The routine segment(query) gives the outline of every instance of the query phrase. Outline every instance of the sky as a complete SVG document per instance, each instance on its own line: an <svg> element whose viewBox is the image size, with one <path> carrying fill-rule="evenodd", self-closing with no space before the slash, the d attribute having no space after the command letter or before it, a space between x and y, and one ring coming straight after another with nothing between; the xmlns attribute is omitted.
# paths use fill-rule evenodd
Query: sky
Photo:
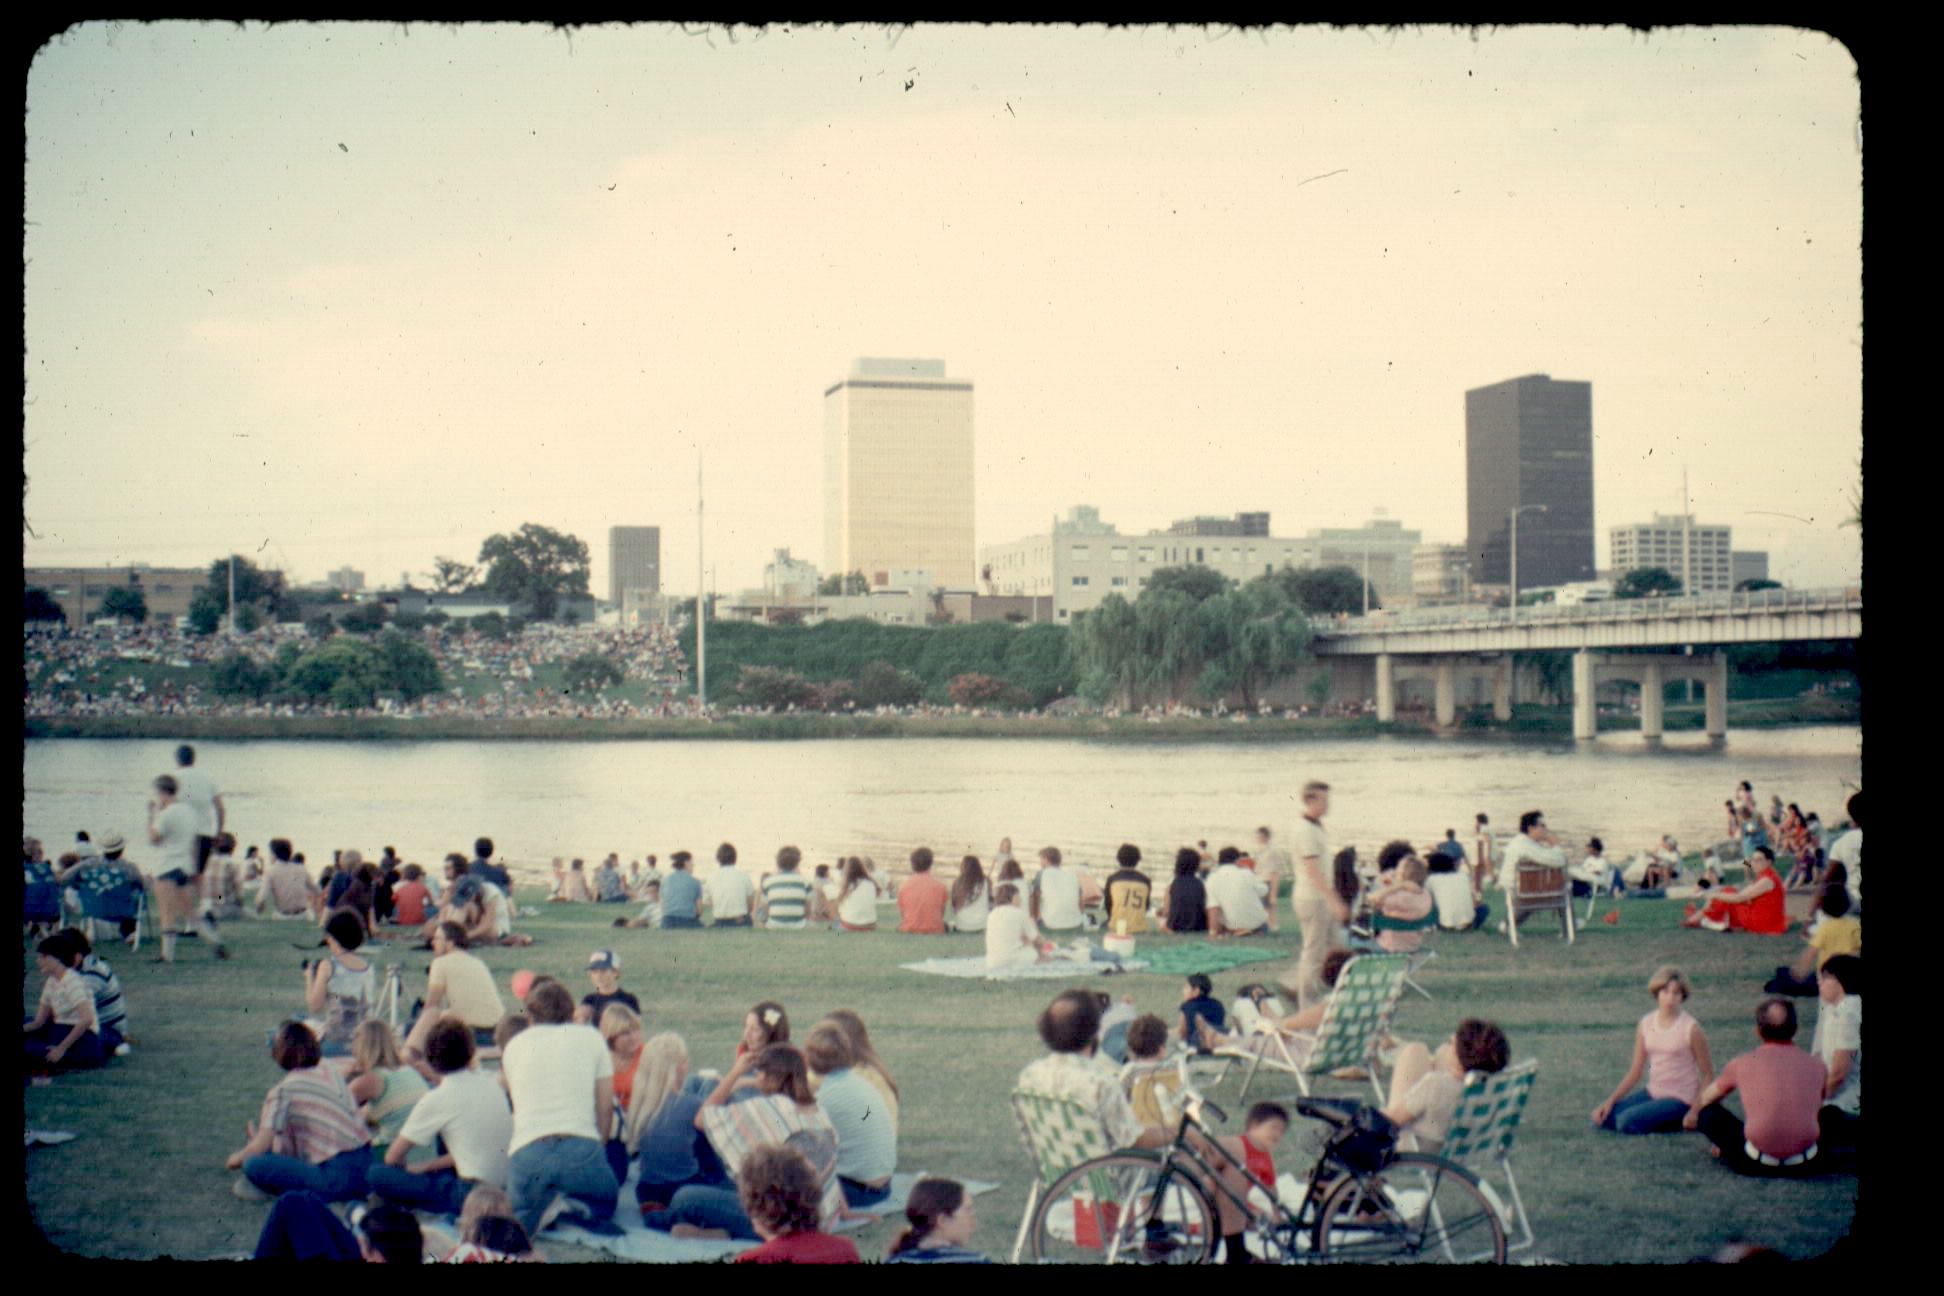
<svg viewBox="0 0 1944 1296"><path fill-rule="evenodd" d="M47 42L30 65L25 126L25 564L203 565L234 550L310 582L345 564L386 585L532 521L588 540L595 593L605 595L609 525L660 525L665 590L695 590L697 459L707 473L706 558L722 591L756 585L775 548L822 564L822 392L860 356L932 356L975 385L978 544L1017 540L1082 502L1128 532L1194 515L1269 510L1275 535L1362 524L1380 509L1435 543L1465 538L1464 390L1528 373L1592 382L1598 563L1608 562L1607 528L1680 511L1684 471L1697 518L1771 554L1771 575L1799 586L1860 580L1860 535L1843 524L1861 487L1861 132L1857 65L1831 36L1792 28L1223 29L1194 27L694 26L84 23Z"/></svg>

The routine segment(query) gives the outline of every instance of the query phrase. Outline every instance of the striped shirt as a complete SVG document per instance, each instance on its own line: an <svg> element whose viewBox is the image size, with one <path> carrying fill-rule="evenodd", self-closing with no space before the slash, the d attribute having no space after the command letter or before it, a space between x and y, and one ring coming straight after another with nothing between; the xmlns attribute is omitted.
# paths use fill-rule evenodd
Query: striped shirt
<svg viewBox="0 0 1944 1296"><path fill-rule="evenodd" d="M745 1157L756 1147L787 1144L803 1152L817 1172L822 1186L821 1219L826 1226L836 1222L845 1207L837 1175L837 1135L820 1109L800 1107L785 1094L768 1094L720 1105L707 1105L701 1108L705 1135L731 1177L736 1176Z"/></svg>
<svg viewBox="0 0 1944 1296"><path fill-rule="evenodd" d="M127 1016L121 983L111 967L95 954L89 953L75 972L93 993L99 1029L112 1031L125 1037Z"/></svg>
<svg viewBox="0 0 1944 1296"><path fill-rule="evenodd" d="M774 928L801 928L806 926L812 888L811 883L795 871L768 874L762 879L761 889L768 916L767 926Z"/></svg>
<svg viewBox="0 0 1944 1296"><path fill-rule="evenodd" d="M347 1084L337 1070L328 1064L291 1071L266 1097L258 1123L275 1134L274 1151L320 1165L338 1155L370 1144L370 1137Z"/></svg>

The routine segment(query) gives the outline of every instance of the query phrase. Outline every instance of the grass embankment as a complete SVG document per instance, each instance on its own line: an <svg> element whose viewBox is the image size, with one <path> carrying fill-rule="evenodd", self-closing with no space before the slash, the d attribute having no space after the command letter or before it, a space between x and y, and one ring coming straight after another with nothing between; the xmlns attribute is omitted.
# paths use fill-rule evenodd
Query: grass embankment
<svg viewBox="0 0 1944 1296"><path fill-rule="evenodd" d="M624 740L788 740L858 738L1086 739L1117 743L1180 742L1276 743L1368 737L1386 733L1427 734L1439 732L1428 721L1408 719L1384 726L1371 717L1265 718L1244 723L1206 718L1170 718L1152 723L1139 717L1059 716L1032 714L981 716L858 716L813 714L727 716L709 723L687 718L614 720L549 717L517 719L442 717L407 719L337 715L230 717L207 716L27 717L23 725L26 738L175 738L245 740L306 739L369 741ZM1855 698L1812 697L1730 702L1730 730L1809 724L1860 724L1862 706ZM1569 709L1520 706L1509 722L1493 722L1488 708L1460 715L1456 731L1471 736L1571 736ZM1699 731L1704 723L1701 708L1668 707L1665 727L1669 732ZM1601 714L1601 733L1637 731L1638 716Z"/></svg>
<svg viewBox="0 0 1944 1296"><path fill-rule="evenodd" d="M1848 1229L1856 1211L1857 1180L1843 1176L1784 1183L1741 1179L1713 1165L1699 1136L1620 1139L1590 1131L1586 1118L1626 1068L1634 1023L1651 1006L1644 984L1656 964L1678 963L1697 985L1691 1009L1709 1033L1717 1065L1754 1045L1750 1013L1773 966L1791 956L1799 942L1680 930L1678 901L1626 901L1618 928L1596 923L1570 948L1538 922L1518 952L1490 933L1435 935L1438 957L1420 977L1435 1001L1406 992L1397 1019L1398 1036L1437 1042L1469 1014L1495 1019L1509 1033L1514 1059L1538 1058L1539 1078L1513 1160L1546 1258L1586 1263L1687 1261L1735 1238L1767 1244L1797 1258L1823 1253ZM859 1011L904 1092L900 1167L1002 1182L980 1201L976 1246L1000 1258L1009 1250L1032 1174L1006 1100L1018 1070L1041 1053L1032 1020L1059 983L995 984L918 976L896 966L926 956L978 952L978 938L759 932L614 932L611 907L536 905L520 924L539 939L531 949L484 951L502 986L522 966L557 975L582 994L589 949L616 948L653 1031L679 1030L699 1067L727 1068L747 1007L769 997L786 1003L799 1039L822 1013L844 1005ZM56 1247L74 1254L123 1258L204 1257L250 1250L265 1208L234 1199L222 1164L278 1075L263 1045L264 1031L299 1007L302 925L256 921L230 926L235 960L218 965L191 941L177 967L155 965L152 952L108 951L126 986L136 1051L108 1068L24 1093L27 1126L78 1132L76 1141L27 1153L25 1193L40 1228ZM1170 1019L1180 993L1173 978L1139 974L1091 982ZM405 966L408 997L421 991L428 955L393 946L378 957ZM1282 969L1278 962L1218 975L1218 995ZM883 1223L857 1238L865 1255L882 1255L896 1231ZM1286 1141L1280 1165L1306 1164L1307 1134ZM1289 932L1258 942L1294 956L1298 942ZM552 1245L552 1258L605 1260L606 1256ZM39 979L26 976L22 1011L32 1011ZM1215 1092L1234 1113L1235 1079ZM1327 1091L1368 1095L1368 1088L1334 1083ZM1801 1000L1806 1042L1815 1004Z"/></svg>

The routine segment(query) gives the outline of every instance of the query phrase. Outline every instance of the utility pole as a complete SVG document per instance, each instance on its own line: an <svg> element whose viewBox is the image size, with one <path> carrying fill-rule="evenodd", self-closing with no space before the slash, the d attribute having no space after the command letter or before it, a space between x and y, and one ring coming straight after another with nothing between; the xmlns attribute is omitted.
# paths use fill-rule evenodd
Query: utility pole
<svg viewBox="0 0 1944 1296"><path fill-rule="evenodd" d="M235 605L235 554L229 556L228 567L228 598L227 602L228 622L228 633L230 637L234 638L236 626Z"/></svg>
<svg viewBox="0 0 1944 1296"><path fill-rule="evenodd" d="M695 608L697 654L696 691L698 711L706 709L706 663L704 563L703 548L703 470L701 456L698 452L698 494L697 517L698 555L698 585Z"/></svg>
<svg viewBox="0 0 1944 1296"><path fill-rule="evenodd" d="M1684 596L1693 595L1691 551L1691 534L1692 524L1688 477L1688 470L1683 468L1683 568L1682 579ZM1687 703L1692 704L1694 700L1694 679L1690 676L1684 680L1684 695ZM1684 648L1684 655L1691 657L1693 653L1693 644L1686 644Z"/></svg>

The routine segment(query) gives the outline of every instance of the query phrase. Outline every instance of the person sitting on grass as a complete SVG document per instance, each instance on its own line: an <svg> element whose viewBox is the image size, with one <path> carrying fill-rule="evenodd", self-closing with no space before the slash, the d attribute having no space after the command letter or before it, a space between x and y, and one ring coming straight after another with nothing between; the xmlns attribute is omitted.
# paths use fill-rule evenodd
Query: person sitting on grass
<svg viewBox="0 0 1944 1296"><path fill-rule="evenodd" d="M838 1179L847 1206L853 1209L877 1205L887 1199L897 1162L897 1124L894 1110L858 1069L848 1036L837 1024L824 1020L811 1029L804 1043L804 1058L811 1073L821 1079L815 1091L817 1106L837 1133Z"/></svg>
<svg viewBox="0 0 1944 1296"><path fill-rule="evenodd" d="M1167 1023L1159 1016L1146 1013L1129 1024L1125 1038L1129 1058L1121 1070L1119 1079L1136 1119L1144 1126L1172 1129L1178 1124L1182 1102L1180 1069L1166 1062L1169 1035Z"/></svg>
<svg viewBox="0 0 1944 1296"><path fill-rule="evenodd" d="M383 1019L368 1019L357 1028L353 1042L353 1064L349 1073L351 1094L361 1105L367 1125L372 1130L373 1155L383 1157L418 1103L431 1089L422 1074L402 1061L392 1027ZM435 1154L431 1148L414 1149L407 1164L430 1162Z"/></svg>
<svg viewBox="0 0 1944 1296"><path fill-rule="evenodd" d="M1497 1074L1509 1064L1509 1043L1497 1025L1474 1018L1462 1021L1453 1036L1433 1054L1417 1041L1404 1044L1396 1056L1385 1114L1398 1127L1401 1150L1436 1153L1441 1147L1461 1101L1467 1074Z"/></svg>
<svg viewBox="0 0 1944 1296"><path fill-rule="evenodd" d="M746 1013L742 1032L735 1051L734 1060L760 1053L771 1045L789 1043L791 1036L789 1019L784 1006L774 1001L763 1001L754 1006Z"/></svg>
<svg viewBox="0 0 1944 1296"><path fill-rule="evenodd" d="M479 1071L473 1033L464 1023L449 1017L436 1023L427 1034L426 1058L439 1083L413 1106L386 1149L383 1164L369 1168L367 1178L369 1190L393 1203L443 1214L459 1212L482 1185L501 1190L507 1182L508 1146L514 1130L508 1096L498 1080Z"/></svg>
<svg viewBox="0 0 1944 1296"><path fill-rule="evenodd" d="M843 1031L851 1047L854 1067L882 1096L895 1121L901 1102L901 1094L886 1065L871 1043L865 1023L857 1013L848 1009L838 1009L827 1014L824 1021L834 1024Z"/></svg>
<svg viewBox="0 0 1944 1296"><path fill-rule="evenodd" d="M1705 1031L1685 1009L1692 990L1686 977L1675 967L1660 967L1647 984L1657 1008L1640 1019L1635 1032L1633 1055L1628 1071L1611 1095L1591 1113L1594 1126L1627 1135L1680 1132L1683 1117L1715 1074ZM1644 1072L1648 1080L1644 1090L1635 1090Z"/></svg>
<svg viewBox="0 0 1944 1296"><path fill-rule="evenodd" d="M686 851L677 851L671 857L671 871L663 881L661 888L662 909L660 915L660 926L664 928L699 928L703 888L693 874L691 867L692 855Z"/></svg>
<svg viewBox="0 0 1944 1296"><path fill-rule="evenodd" d="M507 1178L516 1216L530 1236L537 1236L558 1214L576 1214L582 1227L610 1228L620 1187L608 1165L605 1149L614 1121L613 1065L602 1037L573 1022L574 1003L567 988L553 977L538 977L530 987L524 1003L532 1024L504 1047L501 1066L515 1115Z"/></svg>
<svg viewBox="0 0 1944 1296"><path fill-rule="evenodd" d="M1744 931L1761 935L1783 935L1787 928L1786 895L1770 849L1765 845L1756 845L1746 857L1754 874L1753 881L1739 888L1718 888L1704 910L1689 903L1682 926L1703 928L1713 931Z"/></svg>
<svg viewBox="0 0 1944 1296"><path fill-rule="evenodd" d="M1240 853L1235 847L1223 847L1220 853L1218 865L1205 882L1207 923L1211 939L1260 934L1267 930L1268 913L1263 894L1266 888L1252 871L1242 868L1239 863Z"/></svg>
<svg viewBox="0 0 1944 1296"><path fill-rule="evenodd" d="M665 1031L643 1044L624 1113L621 1138L628 1155L640 1158L636 1197L642 1211L663 1210L678 1190L691 1184L720 1187L729 1186L729 1176L696 1123L696 1115L716 1082L704 1077L690 1077L688 1049L679 1035Z"/></svg>
<svg viewBox="0 0 1944 1296"><path fill-rule="evenodd" d="M482 1183L466 1194L458 1214L456 1236L434 1226L424 1229L424 1250L427 1257L437 1257L440 1263L544 1262L546 1257L532 1242L513 1214L510 1199L502 1189Z"/></svg>
<svg viewBox="0 0 1944 1296"><path fill-rule="evenodd" d="M802 1152L791 1146L772 1145L753 1148L744 1160L739 1183L739 1199L742 1210L764 1244L736 1256L736 1263L771 1264L860 1264L862 1259L850 1239L821 1232L819 1211L820 1189L816 1172Z"/></svg>
<svg viewBox="0 0 1944 1296"><path fill-rule="evenodd" d="M1862 1004L1861 988L1863 962L1860 956L1841 954L1833 956L1821 967L1818 976L1821 1005L1810 1051L1823 1062L1827 1070L1822 1103L1818 1113L1819 1142L1834 1154L1847 1155L1860 1147L1860 1051Z"/></svg>
<svg viewBox="0 0 1944 1296"><path fill-rule="evenodd" d="M643 883L638 893L643 901L641 909L636 916L615 918L612 925L618 928L649 929L660 927L662 923L661 883L657 878Z"/></svg>
<svg viewBox="0 0 1944 1296"><path fill-rule="evenodd" d="M612 853L604 860L594 877L593 884L597 902L606 904L625 903L629 897L629 888L620 870L618 856Z"/></svg>
<svg viewBox="0 0 1944 1296"><path fill-rule="evenodd" d="M1793 1004L1784 997L1764 999L1755 1012L1759 1048L1732 1059L1702 1091L1683 1119L1683 1129L1699 1129L1710 1140L1712 1155L1739 1174L1818 1174L1819 1111L1826 1091L1827 1068L1819 1058L1796 1047L1797 1018ZM1722 1104L1723 1098L1740 1089L1747 1120L1738 1120Z"/></svg>
<svg viewBox="0 0 1944 1296"><path fill-rule="evenodd" d="M468 950L466 933L458 923L448 921L437 924L431 941L435 955L429 967L427 989L405 1043L403 1056L415 1065L423 1061L428 1033L444 1016L455 1016L473 1031L476 1047L492 1047L491 1032L505 1014L504 1002L486 963Z"/></svg>
<svg viewBox="0 0 1944 1296"><path fill-rule="evenodd" d="M846 932L867 932L876 930L878 897L881 893L864 860L854 856L845 861L842 883L834 905L839 928Z"/></svg>
<svg viewBox="0 0 1944 1296"><path fill-rule="evenodd" d="M584 860L577 858L572 860L566 876L561 900L568 903L593 903L594 897L586 876Z"/></svg>
<svg viewBox="0 0 1944 1296"><path fill-rule="evenodd" d="M1042 929L1049 932L1078 932L1084 927L1083 892L1080 876L1084 869L1064 867L1061 851L1056 847L1048 846L1039 851L1040 868L1031 882L1029 912Z"/></svg>
<svg viewBox="0 0 1944 1296"><path fill-rule="evenodd" d="M888 1252L885 1263L991 1264L989 1257L967 1248L978 1224L972 1196L962 1184L950 1179L928 1178L917 1181L908 1196L905 1213L908 1226Z"/></svg>
<svg viewBox="0 0 1944 1296"><path fill-rule="evenodd" d="M77 928L65 928L59 934L67 943L67 963L72 972L87 986L94 1000L97 1030L104 1056L125 1055L128 1051L128 1015L121 982L111 966L99 957L85 934Z"/></svg>
<svg viewBox="0 0 1944 1296"><path fill-rule="evenodd" d="M944 934L946 930L945 916L949 898L948 888L932 874L933 854L929 848L919 847L912 852L910 858L911 874L899 889L896 902L900 913L899 931L908 934Z"/></svg>
<svg viewBox="0 0 1944 1296"><path fill-rule="evenodd" d="M725 842L719 846L716 855L718 867L706 884L714 927L752 926L759 894L756 881L749 873L738 868L738 853L733 844Z"/></svg>
<svg viewBox="0 0 1944 1296"><path fill-rule="evenodd" d="M1370 907L1373 914L1400 922L1416 922L1427 918L1433 912L1434 902L1424 885L1428 878L1428 865L1414 852L1408 852L1396 865L1393 876L1387 885L1380 885L1370 898ZM1376 932L1375 943L1384 952L1414 952L1421 947L1424 936L1423 931L1403 931L1387 929Z"/></svg>
<svg viewBox="0 0 1944 1296"><path fill-rule="evenodd" d="M1097 992L1102 1013L1101 1030L1102 1034L1100 1052L1114 1064L1121 1065L1128 1061L1126 1037L1128 1028L1139 1014L1131 995L1125 995L1118 1001L1105 992Z"/></svg>
<svg viewBox="0 0 1944 1296"><path fill-rule="evenodd" d="M950 925L953 931L965 933L983 932L991 911L991 888L978 857L966 854L962 859L959 873L950 890Z"/></svg>
<svg viewBox="0 0 1944 1296"><path fill-rule="evenodd" d="M1474 931L1484 927L1490 907L1478 899L1462 857L1436 852L1427 863L1428 874L1425 886L1437 910L1440 929L1456 931Z"/></svg>
<svg viewBox="0 0 1944 1296"><path fill-rule="evenodd" d="M57 1071L92 1069L102 1066L110 1055L102 1045L95 999L89 984L73 967L80 957L73 942L59 932L41 939L37 947L37 962L43 978L37 1013L25 1024L24 1047L27 1071L40 1078Z"/></svg>
<svg viewBox="0 0 1944 1296"><path fill-rule="evenodd" d="M615 1126L605 1146L608 1162L618 1184L626 1182L631 1152L625 1140L623 1126L631 1102L636 1075L644 1050L645 1033L639 1015L624 1003L612 1002L603 1009L597 1023L598 1029L608 1049L614 1073Z"/></svg>
<svg viewBox="0 0 1944 1296"><path fill-rule="evenodd" d="M416 1265L424 1262L424 1236L416 1216L401 1207L381 1205L354 1215L354 1224L348 1227L322 1198L307 1191L294 1191L279 1198L266 1217L254 1255L255 1260L329 1261Z"/></svg>
<svg viewBox="0 0 1944 1296"><path fill-rule="evenodd" d="M620 986L620 961L612 950L600 949L590 954L586 968L594 990L583 997L573 1019L581 1024L598 1025L606 1008L617 1003L625 1006L639 1017L641 1010L637 997Z"/></svg>
<svg viewBox="0 0 1944 1296"><path fill-rule="evenodd" d="M837 1175L838 1135L820 1109L810 1089L804 1055L788 1044L778 1044L738 1058L732 1071L718 1082L699 1109L695 1119L727 1173L740 1185L746 1159L759 1147L787 1143L810 1159L820 1194L819 1217L828 1225L844 1216L846 1208ZM676 1191L666 1210L643 1213L646 1226L684 1236L710 1236L755 1240L758 1235L735 1190L691 1184ZM756 1079L758 1095L741 1100L732 1096L749 1075Z"/></svg>
<svg viewBox="0 0 1944 1296"><path fill-rule="evenodd" d="M1020 903L1020 888L1016 883L1006 882L998 885L993 894L992 905L985 928L985 966L990 970L998 970L1048 961L1048 947L1041 939L1037 927Z"/></svg>
<svg viewBox="0 0 1944 1296"><path fill-rule="evenodd" d="M1846 887L1824 887L1819 899L1820 918L1810 930L1806 947L1793 966L1777 967L1775 975L1765 986L1766 992L1804 998L1818 992L1820 970L1835 956L1860 955L1862 947L1860 919L1849 916L1850 902Z"/></svg>
<svg viewBox="0 0 1944 1296"><path fill-rule="evenodd" d="M758 885L759 896L756 913L757 924L770 929L783 930L804 930L821 918L820 892L801 870L802 853L798 847L786 845L777 851L775 870L764 875Z"/></svg>
<svg viewBox="0 0 1944 1296"><path fill-rule="evenodd" d="M1204 973L1193 973L1187 977L1182 988L1178 1039L1194 1050L1207 1052L1227 1029L1226 1008L1214 997L1212 979Z"/></svg>
<svg viewBox="0 0 1944 1296"><path fill-rule="evenodd" d="M243 1172L232 1189L245 1200L298 1191L312 1193L325 1201L353 1201L366 1195L366 1175L372 1161L369 1132L344 1077L336 1067L325 1065L317 1036L304 1021L284 1022L273 1035L271 1055L286 1076L267 1093L257 1121L246 1124L247 1142L225 1160L227 1168Z"/></svg>
<svg viewBox="0 0 1944 1296"><path fill-rule="evenodd" d="M1248 1264L1257 1262L1244 1243L1246 1229L1256 1220L1253 1208L1246 1209L1231 1198L1230 1193L1247 1200L1253 1192L1262 1192L1275 1201L1277 1177L1272 1154L1288 1130L1291 1115L1279 1102L1260 1102L1248 1109L1242 1135L1221 1136L1216 1140L1230 1159L1208 1158L1217 1168L1217 1179L1229 1191L1212 1193L1218 1208L1218 1226L1223 1242L1226 1264Z"/></svg>
<svg viewBox="0 0 1944 1296"><path fill-rule="evenodd" d="M365 943L366 931L363 921L351 910L339 909L327 918L324 934L329 957L307 964L305 993L306 1009L315 1023L325 1057L349 1057L354 1033L367 1015L374 1000L373 969L366 959L355 952Z"/></svg>

